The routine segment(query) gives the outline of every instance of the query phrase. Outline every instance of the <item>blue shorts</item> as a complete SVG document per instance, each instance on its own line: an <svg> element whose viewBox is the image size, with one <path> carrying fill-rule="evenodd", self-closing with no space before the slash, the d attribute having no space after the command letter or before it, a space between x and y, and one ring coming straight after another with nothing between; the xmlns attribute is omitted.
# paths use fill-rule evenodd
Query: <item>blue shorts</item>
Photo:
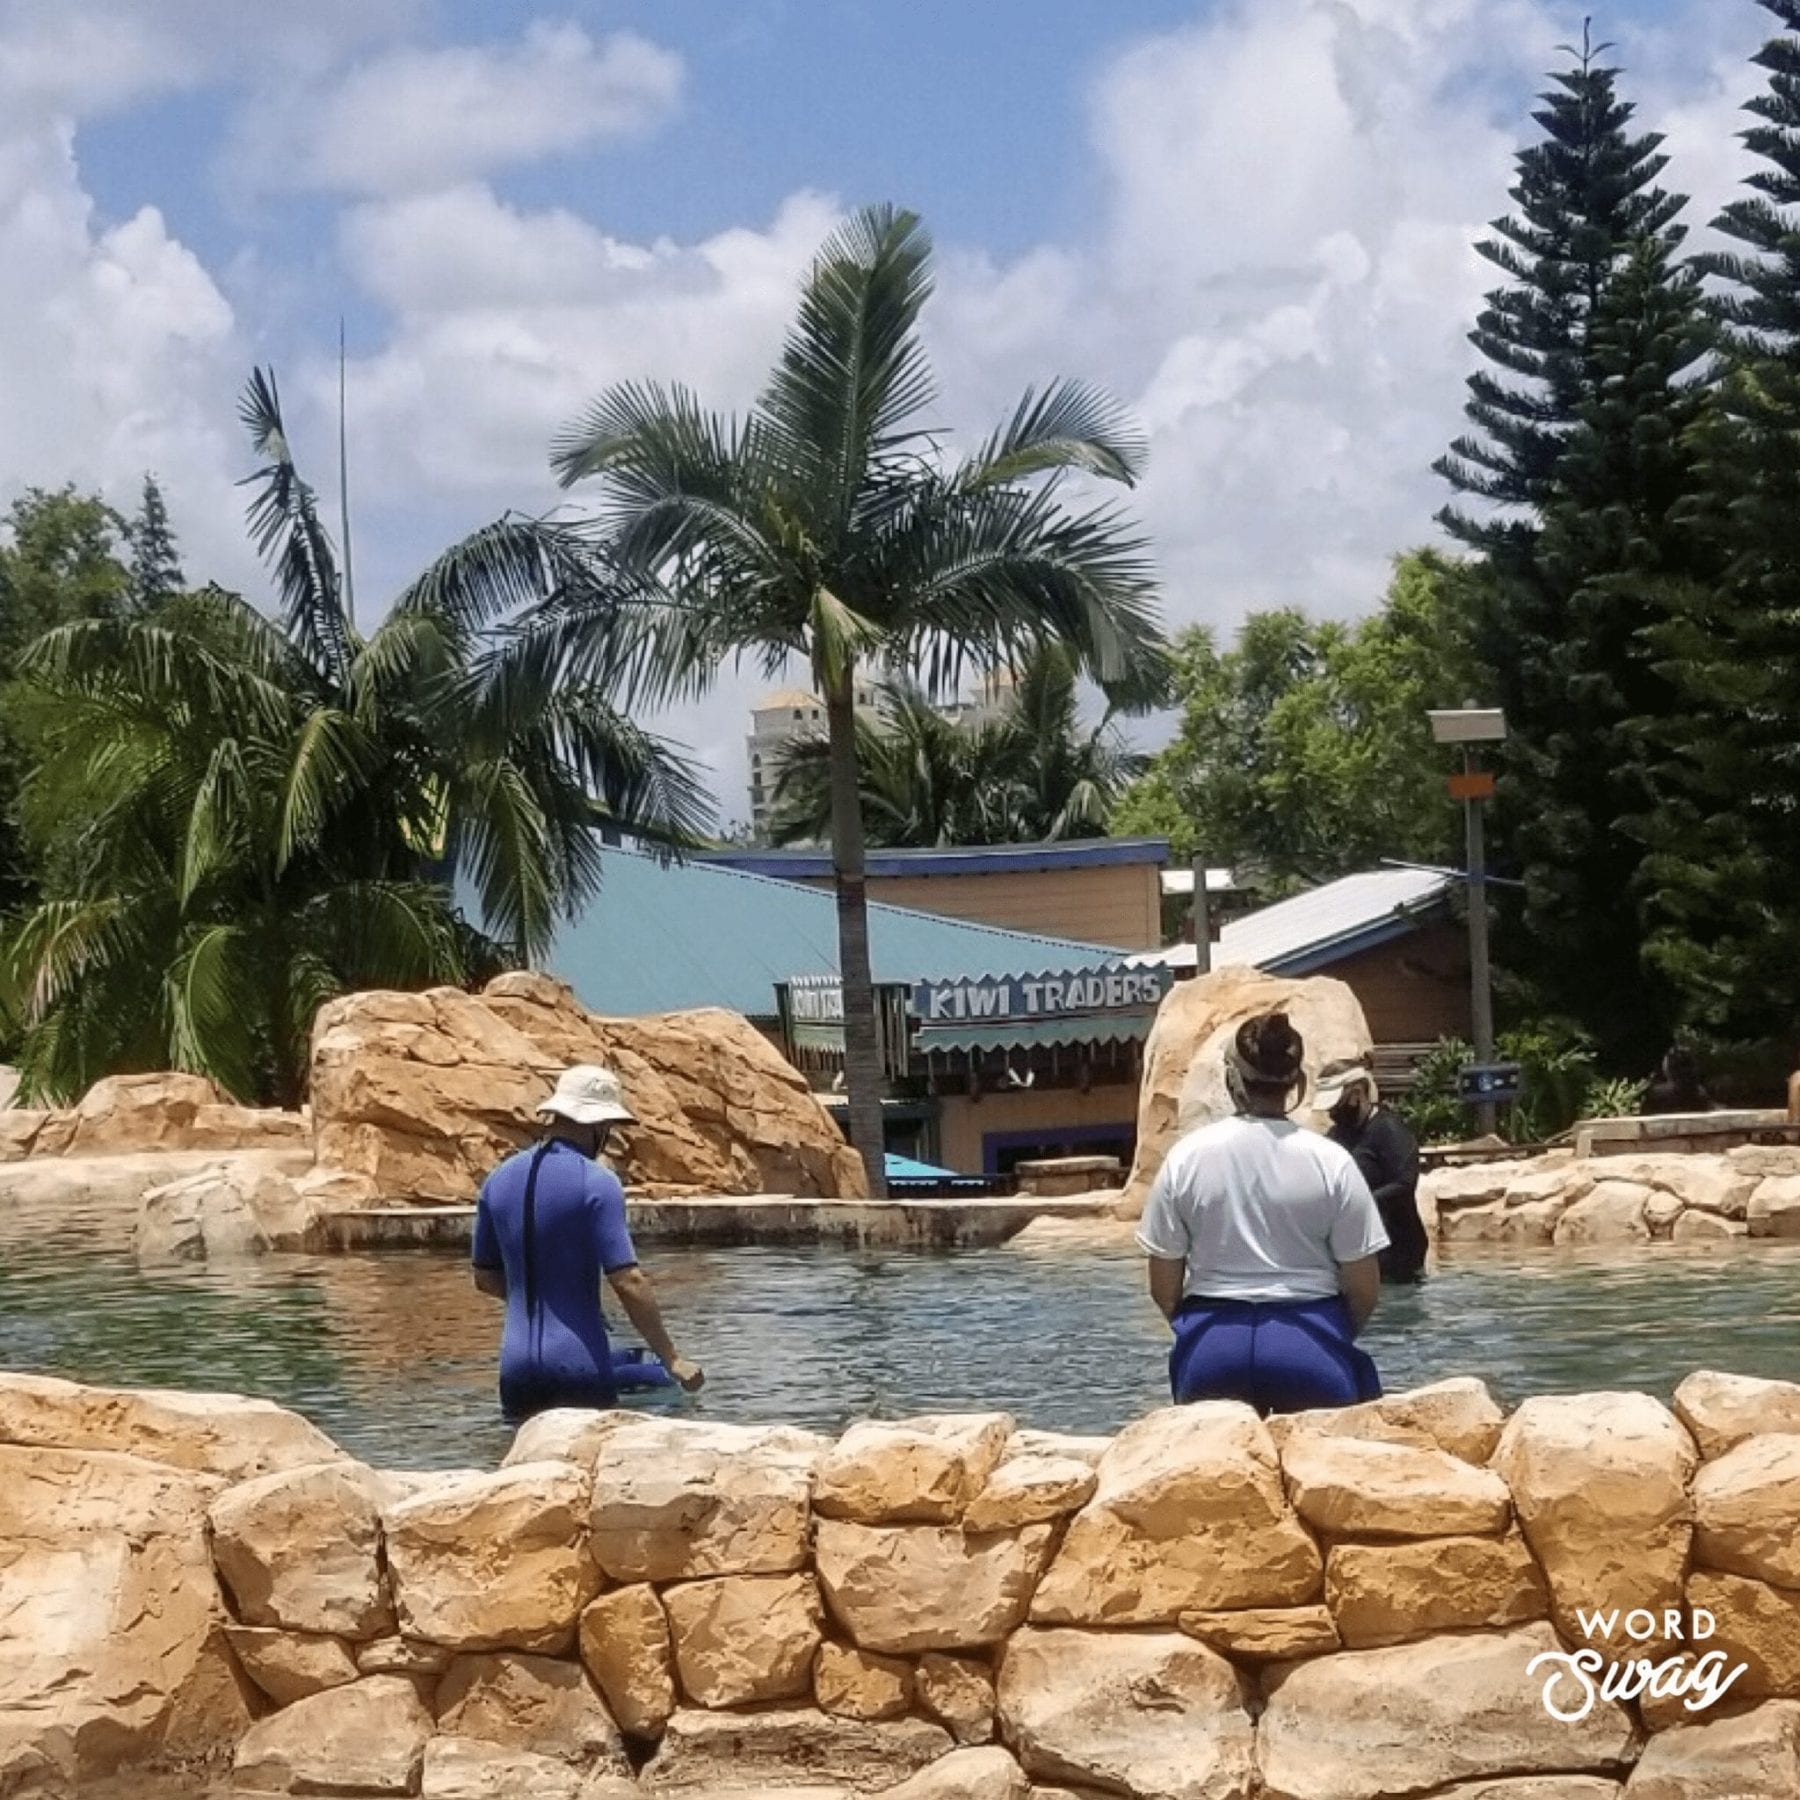
<svg viewBox="0 0 1800 1800"><path fill-rule="evenodd" d="M1259 1302L1192 1297L1185 1301L1173 1320L1176 1336L1169 1363L1172 1394L1177 1404L1213 1398L1242 1401L1263 1414L1345 1406L1382 1397L1380 1378L1373 1360L1355 1345L1349 1308L1342 1296L1313 1300Z"/></svg>

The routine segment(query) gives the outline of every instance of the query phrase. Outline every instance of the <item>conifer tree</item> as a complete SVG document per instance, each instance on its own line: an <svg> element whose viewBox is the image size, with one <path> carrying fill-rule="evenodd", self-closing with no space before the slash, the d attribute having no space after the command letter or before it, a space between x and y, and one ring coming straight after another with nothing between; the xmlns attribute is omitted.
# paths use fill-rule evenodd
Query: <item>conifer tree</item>
<svg viewBox="0 0 1800 1800"><path fill-rule="evenodd" d="M1696 260L1721 286L1713 301L1725 369L1694 439L1697 494L1691 510L1694 536L1717 561L1711 581L1687 585L1660 636L1666 666L1680 688L1689 719L1669 765L1681 786L1662 808L1652 870L1658 903L1653 958L1686 995L1690 1022L1721 1041L1767 1045L1785 1070L1800 1005L1800 0L1760 0L1784 27L1752 60L1767 73L1766 88L1745 105L1754 122L1742 137L1760 165L1746 180L1750 192L1727 207L1714 226L1733 246Z"/></svg>
<svg viewBox="0 0 1800 1800"><path fill-rule="evenodd" d="M146 475L140 511L128 529L132 549L130 599L133 609L146 612L154 610L165 600L186 588L176 540L160 487L153 475Z"/></svg>
<svg viewBox="0 0 1800 1800"><path fill-rule="evenodd" d="M1696 279L1679 261L1683 196L1662 189L1661 136L1632 132L1633 106L1619 95L1619 73L1587 34L1533 115L1544 136L1519 154L1514 215L1497 222L1481 252L1511 279L1490 294L1471 339L1490 365L1470 377L1469 432L1436 467L1479 512L1454 504L1439 516L1449 531L1483 555L1475 645L1511 727L1495 818L1498 857L1525 882L1523 905L1509 910L1499 948L1532 1007L1570 1014L1597 1036L1610 1063L1641 1067L1660 1047L1674 1013L1673 995L1643 978L1642 819L1655 808L1658 776L1654 723L1671 705L1650 634L1661 619L1661 591L1686 555L1674 518L1689 485L1684 437L1697 405L1694 382L1705 352Z"/></svg>

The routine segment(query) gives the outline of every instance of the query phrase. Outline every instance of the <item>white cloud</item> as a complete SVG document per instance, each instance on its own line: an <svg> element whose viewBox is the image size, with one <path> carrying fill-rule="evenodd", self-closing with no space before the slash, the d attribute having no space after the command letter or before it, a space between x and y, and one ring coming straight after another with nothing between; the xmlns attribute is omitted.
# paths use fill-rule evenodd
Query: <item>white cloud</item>
<svg viewBox="0 0 1800 1800"><path fill-rule="evenodd" d="M235 158L270 187L312 187L363 195L425 193L498 171L641 133L669 118L680 97L683 67L679 57L631 31L596 40L577 24L539 21L516 44L442 45L396 48L364 61L320 89L269 97L249 119Z"/></svg>
<svg viewBox="0 0 1800 1800"><path fill-rule="evenodd" d="M232 489L235 453L230 400L242 366L231 309L208 273L187 249L171 237L159 211L147 207L115 227L101 227L79 182L67 127L44 126L0 135L0 394L0 502L30 485L54 486L68 480L103 492L123 509L134 506L145 472L154 470L165 484L194 569L241 582L254 574L240 531L241 499Z"/></svg>
<svg viewBox="0 0 1800 1800"><path fill-rule="evenodd" d="M253 6L241 0L45 0L0 0L0 94L12 109L29 106L47 115L85 117L148 95L193 87L227 73L239 79L248 70L265 80L321 69L353 47L382 37L419 19L426 0L307 0L303 6Z"/></svg>

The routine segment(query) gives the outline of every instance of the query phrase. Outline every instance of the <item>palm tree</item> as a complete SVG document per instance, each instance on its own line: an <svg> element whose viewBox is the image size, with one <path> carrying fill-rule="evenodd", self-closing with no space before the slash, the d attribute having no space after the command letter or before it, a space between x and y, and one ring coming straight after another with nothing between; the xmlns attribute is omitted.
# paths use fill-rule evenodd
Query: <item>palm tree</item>
<svg viewBox="0 0 1800 1800"><path fill-rule="evenodd" d="M866 844L884 848L1043 842L1104 835L1115 804L1150 761L1128 748L1113 725L1111 709L1094 729L1082 729L1074 662L1062 645L1045 644L1032 654L994 718L967 726L946 715L913 679L901 675L876 682L874 720L858 718L857 737L861 806ZM789 743L776 766L771 834L776 843L824 842L830 828L830 744L825 735L803 736Z"/></svg>
<svg viewBox="0 0 1800 1800"><path fill-rule="evenodd" d="M590 532L508 516L453 547L428 567L365 639L347 616L333 548L289 449L273 375L256 372L240 410L264 465L251 477L250 529L278 579L278 619L217 588L169 599L158 612L69 624L29 649L20 703L35 757L23 805L56 870L49 896L11 934L9 965L26 1032L22 1071L31 1092L63 1096L116 1069L174 1066L211 1075L233 1094L295 1103L303 1088L310 1023L323 1000L348 989L462 980L543 953L558 919L590 898L600 878L599 829L608 822L690 842L708 821L692 771L615 709L602 687L564 684L539 645L507 623L528 602L613 582ZM461 921L451 896L460 881L477 895L493 940Z"/></svg>
<svg viewBox="0 0 1800 1800"><path fill-rule="evenodd" d="M874 1193L885 1193L878 1051L869 958L854 698L859 665L913 671L931 693L954 688L965 670L1012 667L1043 640L1066 643L1081 670L1106 685L1144 679L1162 657L1146 548L1114 509L1069 502L1064 483L1072 473L1130 484L1141 467L1143 445L1112 403L1086 386L1064 381L1024 396L1008 421L968 458L948 460L926 417L935 389L917 326L932 285L930 242L914 214L882 206L855 215L827 242L809 274L785 348L758 404L741 420L710 414L690 391L647 383L621 385L602 395L556 445L552 461L564 483L600 481L599 513L622 571L660 589L669 604L660 616L649 612L630 667L640 695L654 704L703 691L725 663L748 660L773 680L792 656L804 659L826 706L850 1127ZM541 610L540 623L577 667L594 654L617 659L617 617L594 597L571 596Z"/></svg>

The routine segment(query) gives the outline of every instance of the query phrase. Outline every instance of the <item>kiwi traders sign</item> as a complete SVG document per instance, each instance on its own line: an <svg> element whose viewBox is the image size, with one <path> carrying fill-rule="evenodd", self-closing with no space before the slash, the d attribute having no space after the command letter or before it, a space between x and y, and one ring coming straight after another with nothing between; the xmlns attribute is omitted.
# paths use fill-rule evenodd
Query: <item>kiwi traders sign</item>
<svg viewBox="0 0 1800 1800"><path fill-rule="evenodd" d="M1146 1009L1157 1006L1174 980L1169 968L1114 965L1095 969L1026 976L921 982L912 989L911 1012L922 1024L948 1024L1009 1019L1019 1020Z"/></svg>

